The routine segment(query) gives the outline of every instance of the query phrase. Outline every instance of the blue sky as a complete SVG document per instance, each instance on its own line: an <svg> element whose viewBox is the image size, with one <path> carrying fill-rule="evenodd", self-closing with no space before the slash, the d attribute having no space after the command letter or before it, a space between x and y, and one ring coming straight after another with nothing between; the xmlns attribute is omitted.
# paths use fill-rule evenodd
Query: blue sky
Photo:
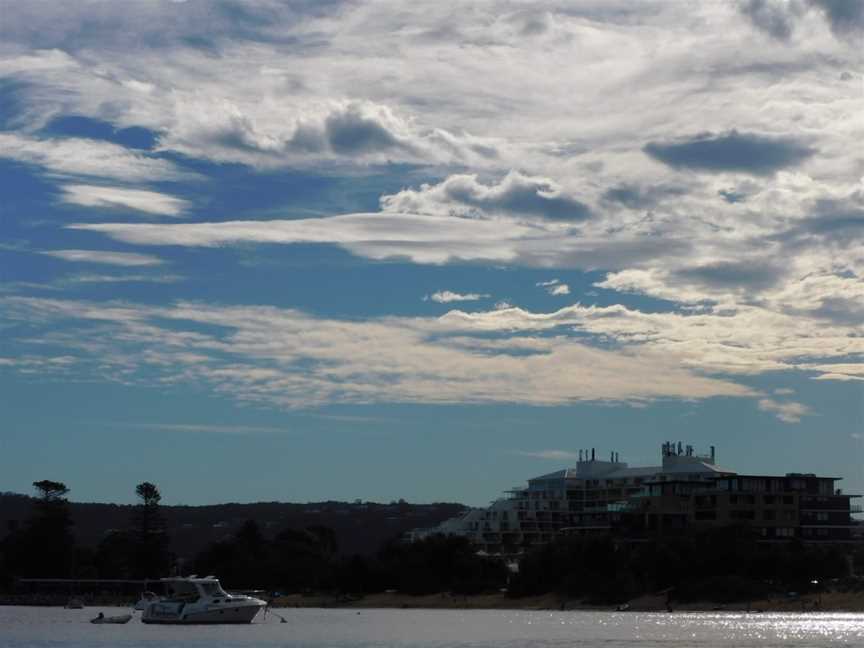
<svg viewBox="0 0 864 648"><path fill-rule="evenodd" d="M594 447L637 465L655 463L664 440L717 447L720 464L745 473L815 472L843 478L846 489L864 491L864 173L861 48L864 4L812 0L697 3L641 2L430 3L161 1L144 2L4 3L0 41L0 490L27 492L39 478L65 481L77 500L129 502L141 480L159 484L166 502L194 504L230 501L339 499L486 502L510 486L574 462L580 449Z"/></svg>

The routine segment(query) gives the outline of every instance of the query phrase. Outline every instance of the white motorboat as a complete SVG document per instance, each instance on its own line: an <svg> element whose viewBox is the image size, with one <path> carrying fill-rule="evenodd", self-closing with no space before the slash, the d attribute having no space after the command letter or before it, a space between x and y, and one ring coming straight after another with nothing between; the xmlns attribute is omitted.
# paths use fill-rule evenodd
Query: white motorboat
<svg viewBox="0 0 864 648"><path fill-rule="evenodd" d="M236 624L251 623L260 610L265 608L267 603L263 600L245 595L233 595L225 592L216 578L212 576L201 578L192 576L184 578L172 578L160 579L167 595L157 600L149 602L144 608L141 619L143 623L154 624Z"/></svg>

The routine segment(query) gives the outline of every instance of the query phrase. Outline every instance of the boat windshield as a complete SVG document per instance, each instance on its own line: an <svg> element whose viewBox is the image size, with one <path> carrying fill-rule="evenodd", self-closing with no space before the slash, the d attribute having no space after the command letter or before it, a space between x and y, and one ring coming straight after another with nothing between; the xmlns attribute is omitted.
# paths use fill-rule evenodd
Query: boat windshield
<svg viewBox="0 0 864 648"><path fill-rule="evenodd" d="M202 591L206 596L213 597L224 597L228 595L221 587L220 583L216 580L211 582L203 582L199 584Z"/></svg>

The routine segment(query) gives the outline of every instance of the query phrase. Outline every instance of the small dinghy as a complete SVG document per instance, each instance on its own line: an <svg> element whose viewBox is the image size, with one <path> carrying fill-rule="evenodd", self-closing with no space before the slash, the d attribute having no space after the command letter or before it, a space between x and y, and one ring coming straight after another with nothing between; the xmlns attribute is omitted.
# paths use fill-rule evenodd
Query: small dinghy
<svg viewBox="0 0 864 648"><path fill-rule="evenodd" d="M94 624L123 624L127 623L132 619L132 614L128 614L106 617L102 612L97 617L89 621Z"/></svg>

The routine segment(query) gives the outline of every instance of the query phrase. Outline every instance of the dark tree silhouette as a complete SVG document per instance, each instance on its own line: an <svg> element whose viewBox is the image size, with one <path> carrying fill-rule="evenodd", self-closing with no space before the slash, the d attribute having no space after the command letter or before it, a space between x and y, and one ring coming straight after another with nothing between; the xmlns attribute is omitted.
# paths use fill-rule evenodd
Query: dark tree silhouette
<svg viewBox="0 0 864 648"><path fill-rule="evenodd" d="M5 562L11 575L17 576L46 577L67 577L73 574L75 557L75 541L71 531L72 524L67 501L64 496L70 491L62 482L43 480L33 483L37 496L34 502L33 511L27 525L9 536L4 543Z"/></svg>
<svg viewBox="0 0 864 648"><path fill-rule="evenodd" d="M43 504L62 502L66 501L64 497L70 491L64 483L50 480L42 480L37 482L33 482L33 486L36 488L38 497Z"/></svg>
<svg viewBox="0 0 864 648"><path fill-rule="evenodd" d="M133 562L133 575L138 578L151 578L165 575L170 568L172 558L169 549L169 540L164 519L160 510L161 495L157 487L149 482L144 482L136 486L136 495L142 500L135 508L133 515L133 540L135 548Z"/></svg>

